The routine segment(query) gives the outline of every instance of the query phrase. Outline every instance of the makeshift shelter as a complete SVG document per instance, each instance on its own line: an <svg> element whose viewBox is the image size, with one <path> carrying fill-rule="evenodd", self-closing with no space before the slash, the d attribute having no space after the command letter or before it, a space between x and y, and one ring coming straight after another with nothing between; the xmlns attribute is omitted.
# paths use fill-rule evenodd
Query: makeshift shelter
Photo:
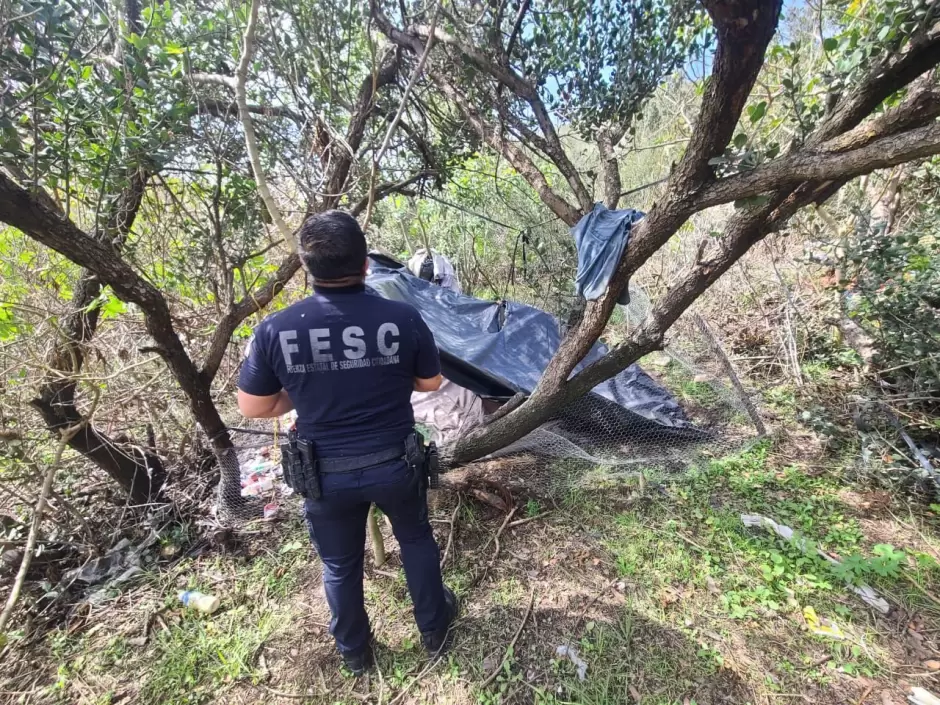
<svg viewBox="0 0 940 705"><path fill-rule="evenodd" d="M410 303L418 309L434 335L440 351L444 377L485 400L501 404L519 392L531 393L562 340L559 319L534 307L510 301L490 301L479 299L438 286L413 275L405 265L385 255L371 252L367 285L383 297ZM623 440L700 441L711 436L694 426L671 394L635 364L598 386L568 409L560 410L553 422L553 429L578 444L590 435L594 449L607 437L623 447ZM602 357L609 350L603 343L596 343L576 370Z"/></svg>

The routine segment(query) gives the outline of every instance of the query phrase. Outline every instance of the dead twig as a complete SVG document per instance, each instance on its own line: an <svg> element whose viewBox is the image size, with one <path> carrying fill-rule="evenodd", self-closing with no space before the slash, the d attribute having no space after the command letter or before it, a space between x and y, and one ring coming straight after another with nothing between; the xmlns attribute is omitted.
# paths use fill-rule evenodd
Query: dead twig
<svg viewBox="0 0 940 705"><path fill-rule="evenodd" d="M427 663L423 670L415 676L396 697L389 702L388 705L397 705L405 696L415 684L441 662L442 658L438 656Z"/></svg>
<svg viewBox="0 0 940 705"><path fill-rule="evenodd" d="M827 655L820 658L805 666L797 668L799 670L811 670L827 663L834 658L830 655Z"/></svg>
<svg viewBox="0 0 940 705"><path fill-rule="evenodd" d="M513 521L508 524L507 528L514 528L528 523L534 521L539 520L551 513L549 512L544 512L544 513L531 517L520 519Z"/></svg>
<svg viewBox="0 0 940 705"><path fill-rule="evenodd" d="M492 542L496 542L496 549L492 558L490 564L494 563L500 551L499 539L510 521L518 509L518 507L514 505L505 518L501 525L497 531L484 545L481 549L481 551L485 550Z"/></svg>
<svg viewBox="0 0 940 705"><path fill-rule="evenodd" d="M477 572L475 576L470 583L469 588L473 588L486 578L490 569L495 563L500 552L501 548L499 538L507 527L512 517L519 507L513 507L506 517L497 531L484 545L480 550L482 552L488 547L490 543L495 541L496 547L493 555L482 570Z"/></svg>
<svg viewBox="0 0 940 705"><path fill-rule="evenodd" d="M293 693L289 692L279 691L264 684L260 685L269 693L277 697L300 700L315 699L319 698L323 693L308 692L299 692ZM368 696L350 691L344 695L348 695L361 702L368 702Z"/></svg>
<svg viewBox="0 0 940 705"><path fill-rule="evenodd" d="M22 590L29 568L32 559L48 498L52 490L53 480L68 442L81 428L82 423L62 431L53 461L46 471L41 489L40 495L35 507L31 525L20 566L12 588L0 617L0 634L4 631Z"/></svg>
<svg viewBox="0 0 940 705"><path fill-rule="evenodd" d="M462 503L462 497L459 492L457 495L457 503L450 518L450 530L446 546L440 564L441 570L443 570L449 556L453 543L455 528L455 524L456 518Z"/></svg>
<svg viewBox="0 0 940 705"><path fill-rule="evenodd" d="M535 592L534 586L530 592L530 597L527 609L519 626L512 639L506 649L503 658L498 666L492 672L481 685L481 688L487 688L496 678L503 669L505 664L510 656L526 624L534 606Z"/></svg>

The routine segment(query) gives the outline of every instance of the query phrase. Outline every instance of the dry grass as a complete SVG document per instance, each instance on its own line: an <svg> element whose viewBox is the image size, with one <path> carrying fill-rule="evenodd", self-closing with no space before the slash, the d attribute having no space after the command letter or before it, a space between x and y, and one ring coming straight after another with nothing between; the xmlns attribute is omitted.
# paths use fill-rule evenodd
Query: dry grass
<svg viewBox="0 0 940 705"><path fill-rule="evenodd" d="M533 479L553 470L527 462L500 461L457 479L464 491L445 577L463 599L454 648L448 656L429 667L420 649L393 537L386 536L392 560L379 571L369 566L365 583L370 615L379 641L377 672L361 680L343 676L332 646L318 572L299 521L290 520L241 537L239 549L224 556L212 550L147 575L146 581L103 605L76 614L42 641L10 650L5 659L1 701L32 703L444 703L493 705L519 703L599 705L603 703L902 703L907 684L940 690L928 661L936 659L940 629L940 570L923 556L937 556L937 520L932 515L846 485L837 464L807 450L805 442L778 442L646 488L606 483L603 489L579 488L559 497L540 495ZM773 537L743 529L737 516L744 511L762 512L793 526L835 553L871 555L874 543L891 543L908 555L899 578L868 576L891 602L894 613L885 617L870 610L820 567ZM516 518L539 518L504 529L497 557L493 537L504 523L505 512L474 499L467 488L479 485L479 474L500 480L518 507ZM175 589L189 586L211 591L223 598L224 609L210 617L184 612L174 604ZM847 638L836 641L809 633L801 612L808 604L840 626ZM457 496L450 490L435 498L432 515L441 546L446 544ZM559 645L574 647L589 666L583 682L571 662L555 654Z"/></svg>

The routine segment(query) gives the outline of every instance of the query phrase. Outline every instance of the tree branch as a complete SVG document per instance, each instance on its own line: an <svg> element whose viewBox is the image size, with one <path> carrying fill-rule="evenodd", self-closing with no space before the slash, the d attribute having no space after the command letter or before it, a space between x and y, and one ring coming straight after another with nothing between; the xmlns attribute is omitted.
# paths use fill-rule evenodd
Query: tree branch
<svg viewBox="0 0 940 705"><path fill-rule="evenodd" d="M552 189L544 175L527 154L515 143L507 139L493 126L488 124L470 104L468 100L462 95L448 82L432 71L429 76L439 88L458 108L463 114L469 125L490 147L502 154L533 188L546 206L556 215L571 227L577 223L582 213L562 196Z"/></svg>
<svg viewBox="0 0 940 705"><path fill-rule="evenodd" d="M367 227L370 221L374 201L376 176L381 161L399 124L406 107L413 88L421 74L427 61L433 42L433 36L426 44L406 85L396 113L388 127L380 147L373 160L370 178L370 186L364 227ZM436 3L431 22L431 32L434 32L442 5L440 0Z"/></svg>
<svg viewBox="0 0 940 705"><path fill-rule="evenodd" d="M239 116L245 135L246 146L258 193L264 202L266 208L282 237L287 242L291 242L295 250L298 246L293 232L285 222L278 206L269 189L261 162L260 153L247 100L246 86L248 70L253 56L259 9L261 0L251 0L248 22L244 35L242 55L236 70L236 76L233 88L235 93Z"/></svg>
<svg viewBox="0 0 940 705"><path fill-rule="evenodd" d="M375 97L379 90L394 82L400 63L400 55L397 47L390 47L383 55L377 72L364 78L353 110L345 140L349 150L335 151L332 164L331 173L326 180L325 195L323 206L325 210L336 206L344 192L350 169L361 145L367 123L375 108Z"/></svg>
<svg viewBox="0 0 940 705"><path fill-rule="evenodd" d="M191 108L193 114L204 114L222 117L239 117L238 103L212 99L197 99L198 103ZM286 106L266 106L254 104L247 104L246 109L250 114L277 118L281 117L290 119L301 126L305 121L302 116Z"/></svg>
<svg viewBox="0 0 940 705"><path fill-rule="evenodd" d="M713 61L713 69L706 86L701 108L685 153L677 166L669 190L683 191L695 187L711 178L712 172L708 164L710 159L722 153L732 136L758 74L763 65L766 49L775 32L782 6L781 0L703 0L716 32L718 42Z"/></svg>
<svg viewBox="0 0 940 705"><path fill-rule="evenodd" d="M940 153L940 124L936 124L875 140L866 146L842 152L828 152L826 142L817 149L803 150L790 156L782 157L761 168L721 179L705 187L695 198L697 210L761 194L782 186L798 184L804 181L817 181L852 178L875 170Z"/></svg>
<svg viewBox="0 0 940 705"><path fill-rule="evenodd" d="M520 146L505 138L501 131L487 122L454 85L437 71L429 71L430 78L458 108L473 129L483 141L505 156L510 162L533 186L546 206L569 225L574 225L583 213L592 208L593 202L576 169L563 149L553 123L536 89L512 70L489 60L481 53L439 28L433 30L427 26L418 26L408 33L395 27L384 13L376 0L370 0L372 15L381 31L394 43L420 56L424 53L427 40L432 34L437 42L455 48L461 55L528 103L542 130L545 139L538 146L562 173L578 201L578 209L550 187L543 174Z"/></svg>
<svg viewBox="0 0 940 705"><path fill-rule="evenodd" d="M62 339L53 347L48 363L49 367L61 374L46 375L39 387L37 397L30 404L40 412L49 430L60 431L69 427L78 428L77 432L69 435L67 444L93 461L121 485L132 499L141 503L151 501L158 497L166 478L163 463L157 455L141 450L139 458L120 449L114 440L84 420L75 403L76 381L74 377L82 370L86 345L96 333L101 307L94 305L103 288L100 278L92 271L85 269L80 275L71 300L71 310L61 324ZM150 173L138 167L130 174L126 186L111 205L103 226L96 231L94 238L117 252L122 249L139 211ZM40 200L47 209L50 203ZM56 208L53 213L64 217Z"/></svg>
<svg viewBox="0 0 940 705"><path fill-rule="evenodd" d="M506 64L510 61L515 42L519 35L525 17L531 4L531 0L523 0L516 15L507 43L504 53Z"/></svg>
<svg viewBox="0 0 940 705"><path fill-rule="evenodd" d="M940 31L935 31L919 40L911 43L910 48L899 57L891 57L887 66L882 63L874 65L855 91L844 91L832 114L828 115L806 144L812 145L828 141L859 124L891 95L909 85L926 72L940 64Z"/></svg>
<svg viewBox="0 0 940 705"><path fill-rule="evenodd" d="M374 197L370 194L365 196L355 205L349 211L354 217L358 217L371 203L375 203L393 193L408 193L406 188L424 179L435 176L438 172L429 169L420 171L405 179L395 182L385 183L377 186L374 190Z"/></svg>
<svg viewBox="0 0 940 705"><path fill-rule="evenodd" d="M295 253L291 253L282 260L276 272L258 289L232 305L219 322L213 334L206 357L199 373L210 382L215 378L236 329L251 315L264 308L278 295L301 267L300 257Z"/></svg>
<svg viewBox="0 0 940 705"><path fill-rule="evenodd" d="M237 78L220 74L198 73L193 73L189 76L193 83L207 85L216 85L225 87L234 90L237 84Z"/></svg>
<svg viewBox="0 0 940 705"><path fill-rule="evenodd" d="M502 66L486 57L482 53L443 30L425 26L418 26L412 31L422 40L427 41L433 35L436 40L455 49L475 66L488 74L528 103L544 136L542 149L564 176L579 203L582 213L588 212L593 207L593 201L576 168L569 158L561 143L553 122L545 105L534 86L520 76L510 66Z"/></svg>
<svg viewBox="0 0 940 705"><path fill-rule="evenodd" d="M603 128L597 132L597 142L602 165L602 171L604 182L604 202L608 209L616 209L621 197L621 190L622 186L619 165L614 149L625 133L625 129L620 125Z"/></svg>
<svg viewBox="0 0 940 705"><path fill-rule="evenodd" d="M166 300L159 291L136 272L108 246L87 235L70 221L51 211L27 191L14 183L4 174L0 172L0 221L20 230L30 237L97 275L103 285L110 286L121 300L136 304L144 314L147 333L159 344L159 351L188 399L194 416L208 435L214 448L221 451L231 448L231 441L211 397L209 387L189 357L175 329Z"/></svg>
<svg viewBox="0 0 940 705"><path fill-rule="evenodd" d="M708 160L722 152L731 136L764 60L765 51L773 36L781 7L781 0L710 0L705 4L718 32L718 45L701 109L686 151L670 177L664 200L655 206L633 231L630 244L617 266L606 291L598 300L588 302L580 321L567 334L540 381L539 388L556 389L563 386L574 368L600 336L621 293L630 278L681 226L695 210L692 198L693 192L712 177Z"/></svg>
<svg viewBox="0 0 940 705"><path fill-rule="evenodd" d="M61 461L62 455L69 439L78 429L63 430L53 459L46 471L33 515L21 563L12 588L0 616L0 635L4 632L17 602L28 572L32 557L37 541L44 513L48 498L52 491L53 479Z"/></svg>

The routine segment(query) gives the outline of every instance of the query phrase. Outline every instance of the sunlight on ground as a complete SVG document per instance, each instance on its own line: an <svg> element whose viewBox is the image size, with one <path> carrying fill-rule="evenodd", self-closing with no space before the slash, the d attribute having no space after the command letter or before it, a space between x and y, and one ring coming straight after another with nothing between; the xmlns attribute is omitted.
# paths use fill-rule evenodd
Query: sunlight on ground
<svg viewBox="0 0 940 705"><path fill-rule="evenodd" d="M492 538L504 519L496 510L464 500L457 519L453 550L444 574L463 600L453 653L430 667L420 648L394 540L388 537L393 559L379 571L369 566L366 591L376 637L379 670L361 681L343 675L332 649L318 575L300 520L255 529L231 555L208 554L181 562L55 633L45 644L49 666L43 698L46 702L140 703L367 702L599 704L629 702L649 704L686 703L859 702L903 703L903 683L930 687L940 604L934 596L940 582L933 515L893 517L885 503L869 504L870 494L848 492L838 468L820 469L789 462L787 444L764 443L734 457L712 462L662 484L650 483L639 495L635 483L607 483L602 490L582 489L562 497L528 497L523 515L535 519L502 533L498 556ZM761 513L789 526L844 563L839 571L771 533L743 527L741 513ZM224 608L210 617L179 609L174 590L190 587L220 595ZM846 588L846 580L874 585L894 608L888 617L873 612ZM446 544L454 498L442 495L432 511L440 542ZM840 639L811 633L804 613L807 607L837 630ZM557 653L558 646L570 647L588 666L583 681L573 660ZM862 528L879 521L878 547Z"/></svg>

